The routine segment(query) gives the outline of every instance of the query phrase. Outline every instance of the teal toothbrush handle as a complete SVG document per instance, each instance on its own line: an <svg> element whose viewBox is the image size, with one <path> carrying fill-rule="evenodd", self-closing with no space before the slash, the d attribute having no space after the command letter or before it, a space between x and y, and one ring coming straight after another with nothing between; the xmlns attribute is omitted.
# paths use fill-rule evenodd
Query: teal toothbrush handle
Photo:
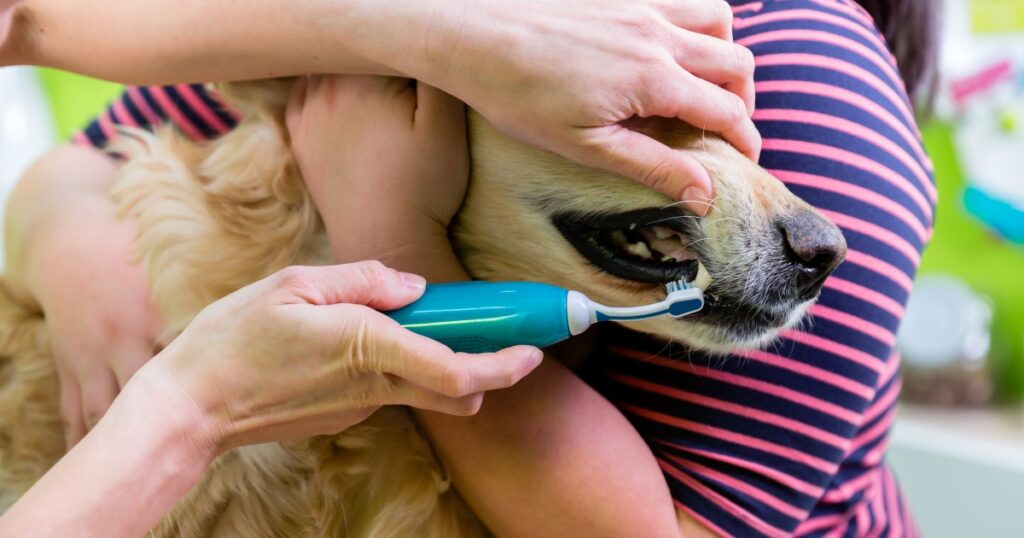
<svg viewBox="0 0 1024 538"><path fill-rule="evenodd" d="M529 345L545 347L566 339L570 336L566 303L568 290L552 285L528 282L494 282L472 281L455 283L428 285L424 294L419 300L398 310L385 313L407 329L445 344L455 351L473 353L492 352L515 345Z"/></svg>

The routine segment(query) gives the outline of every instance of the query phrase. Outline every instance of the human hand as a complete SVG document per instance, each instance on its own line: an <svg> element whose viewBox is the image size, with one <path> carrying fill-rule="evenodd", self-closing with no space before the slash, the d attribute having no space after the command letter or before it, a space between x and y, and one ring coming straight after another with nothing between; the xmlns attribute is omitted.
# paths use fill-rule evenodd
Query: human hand
<svg viewBox="0 0 1024 538"><path fill-rule="evenodd" d="M117 170L109 158L99 151L67 146L53 149L31 167L14 189L5 215L7 278L13 293L22 301L43 311L60 384L61 413L69 448L96 424L133 373L152 356L162 326L157 310L151 302L143 269L133 263L135 223L117 219L108 191Z"/></svg>
<svg viewBox="0 0 1024 538"><path fill-rule="evenodd" d="M613 0L522 0L513 8L500 0L478 0L458 11L436 7L424 40L428 61L413 65L410 60L396 59L399 70L448 90L478 111L503 132L586 165L608 169L643 182L669 196L682 201L697 214L705 215L712 192L709 176L693 157L620 125L633 116L677 118L709 132L718 133L752 159L756 159L762 142L750 118L754 105L753 56L746 48L732 43L732 15L729 6L721 0L647 0L632 2Z"/></svg>
<svg viewBox="0 0 1024 538"><path fill-rule="evenodd" d="M77 217L38 237L32 281L32 287L44 314L61 388L61 413L65 428L65 437L69 448L79 441L100 419L131 376L153 355L160 329L159 315L151 300L143 269L131 261L133 224L93 214L75 213Z"/></svg>
<svg viewBox="0 0 1024 538"><path fill-rule="evenodd" d="M234 293L207 307L166 349L138 373L139 383L149 384L146 393L167 400L167 407L202 416L195 443L220 451L242 445L337 433L365 419L382 405L405 405L457 415L471 415L479 409L485 391L511 386L539 365L542 355L538 349L520 346L492 354L472 355L455 353L436 341L411 333L377 310L397 309L417 299L424 291L425 281L420 277L391 270L376 261L337 266L289 268Z"/></svg>
<svg viewBox="0 0 1024 538"><path fill-rule="evenodd" d="M376 258L406 247L422 248L423 243L448 248L447 227L460 206L466 190L469 170L464 104L431 86L400 78L369 76L317 76L297 81L287 112L287 123L295 156L311 196L326 224L335 254L343 261Z"/></svg>

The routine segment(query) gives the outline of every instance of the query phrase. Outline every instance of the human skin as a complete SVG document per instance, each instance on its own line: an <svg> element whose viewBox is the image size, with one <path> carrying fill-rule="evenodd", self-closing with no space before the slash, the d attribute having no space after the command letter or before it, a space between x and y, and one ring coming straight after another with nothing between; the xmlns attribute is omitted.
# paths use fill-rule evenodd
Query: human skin
<svg viewBox="0 0 1024 538"><path fill-rule="evenodd" d="M389 269L375 261L340 266L289 268L227 296L204 309L184 332L133 377L95 428L0 518L0 534L9 536L142 536L183 496L217 455L239 446L337 433L365 419L382 405L407 405L463 415L478 411L484 392L513 385L541 362L540 350L523 346L481 355L457 354L438 343L405 330L378 310L396 309L418 299L426 286L423 278Z"/></svg>
<svg viewBox="0 0 1024 538"><path fill-rule="evenodd" d="M617 409L557 361L549 359L517 386L491 394L479 417L470 419L417 410L416 415L459 492L493 533L500 536L679 536L679 525L668 488L657 462L639 434ZM466 191L469 164L464 108L460 102L431 87L403 79L362 76L328 76L301 81L294 90L286 118L294 153L310 193L325 223L336 262L379 258L389 265L423 275L435 282L469 280L448 241L447 230Z"/></svg>
<svg viewBox="0 0 1024 538"><path fill-rule="evenodd" d="M183 3L175 0L82 2L59 0L26 0L17 10L10 37L0 48L0 64L46 65L128 83L162 83L262 78L315 73L401 74L438 87L469 104L507 134L590 166L609 169L646 183L685 204L697 214L704 214L713 189L706 172L693 158L619 124L634 116L670 116L722 135L753 159L759 154L760 138L749 117L754 105L752 56L747 49L731 43L731 10L722 0L642 0L630 3L613 0L519 0L513 9L503 0L473 0L457 3L415 0L318 0L302 2L275 0L239 3L210 0Z"/></svg>

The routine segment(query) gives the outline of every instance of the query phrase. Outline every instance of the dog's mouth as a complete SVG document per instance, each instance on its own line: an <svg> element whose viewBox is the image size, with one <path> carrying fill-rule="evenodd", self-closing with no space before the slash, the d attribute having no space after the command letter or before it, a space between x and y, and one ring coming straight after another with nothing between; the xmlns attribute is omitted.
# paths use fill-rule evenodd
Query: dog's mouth
<svg viewBox="0 0 1024 538"><path fill-rule="evenodd" d="M664 209L646 209L614 214L583 214L567 213L555 215L553 224L584 258L604 272L626 280L656 284L661 284L677 280L692 281L696 276L698 269L698 255L694 245L700 240L693 237L694 227L687 224L691 217L674 208Z"/></svg>

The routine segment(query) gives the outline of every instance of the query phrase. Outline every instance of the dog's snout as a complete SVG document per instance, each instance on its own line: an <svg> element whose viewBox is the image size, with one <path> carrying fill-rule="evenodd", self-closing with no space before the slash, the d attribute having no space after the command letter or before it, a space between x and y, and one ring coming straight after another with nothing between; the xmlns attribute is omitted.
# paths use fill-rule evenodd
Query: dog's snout
<svg viewBox="0 0 1024 538"><path fill-rule="evenodd" d="M787 259L795 268L797 290L802 301L814 298L820 290L826 278L839 264L844 259L846 252L846 242L840 230L833 224L815 212L808 210L804 210L781 218L778 223L783 239L783 250Z"/></svg>

